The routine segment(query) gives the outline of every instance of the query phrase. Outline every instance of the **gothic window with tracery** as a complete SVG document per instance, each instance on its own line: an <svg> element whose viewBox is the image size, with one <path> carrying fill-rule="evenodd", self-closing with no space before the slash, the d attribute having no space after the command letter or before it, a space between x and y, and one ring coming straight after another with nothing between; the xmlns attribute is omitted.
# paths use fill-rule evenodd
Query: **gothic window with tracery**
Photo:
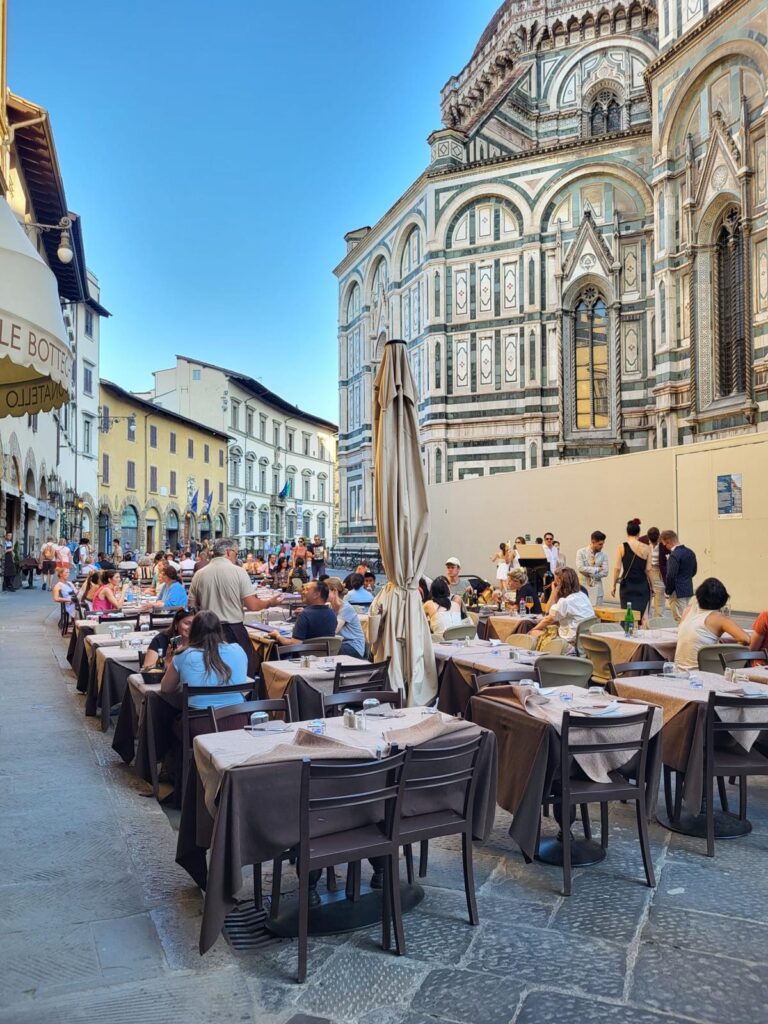
<svg viewBox="0 0 768 1024"><path fill-rule="evenodd" d="M601 90L594 99L590 111L590 134L594 136L620 131L622 126L622 107L616 95L611 90Z"/></svg>
<svg viewBox="0 0 768 1024"><path fill-rule="evenodd" d="M603 429L609 427L609 366L608 343L608 316L606 303L596 288L589 287L581 293L575 307L575 400L577 429Z"/></svg>
<svg viewBox="0 0 768 1024"><path fill-rule="evenodd" d="M739 208L732 207L725 214L717 237L716 250L717 349L715 370L716 374L716 392L718 397L724 397L745 392L747 367L746 353L745 316L744 243Z"/></svg>

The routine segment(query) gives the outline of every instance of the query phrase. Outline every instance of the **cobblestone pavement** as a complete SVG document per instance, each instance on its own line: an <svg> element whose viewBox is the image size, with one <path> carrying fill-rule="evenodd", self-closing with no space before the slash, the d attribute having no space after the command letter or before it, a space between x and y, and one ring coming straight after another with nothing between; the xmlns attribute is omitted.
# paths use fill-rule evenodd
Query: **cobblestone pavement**
<svg viewBox="0 0 768 1024"><path fill-rule="evenodd" d="M0 1021L21 1024L207 1022L416 1024L445 1020L459 1024L603 1024L672 1024L683 1021L738 1024L763 1024L768 983L768 871L768 785L751 783L750 816L755 828L750 837L718 845L714 861L706 859L702 843L651 828L658 887L653 894L645 887L631 809L613 808L609 856L600 866L577 870L572 898L562 899L559 869L525 863L507 835L508 816L500 811L490 840L475 851L481 925L472 929L466 921L459 853L451 840L432 845L425 901L405 919L408 955L400 959L377 948L378 930L310 942L310 980L301 987L294 982L296 948L292 942L275 943L257 952L236 953L223 937L203 959L196 950L202 900L188 876L174 864L175 834L170 819L111 751L111 733L102 734L95 719L85 719L47 596L38 590L0 598L0 922Z"/></svg>

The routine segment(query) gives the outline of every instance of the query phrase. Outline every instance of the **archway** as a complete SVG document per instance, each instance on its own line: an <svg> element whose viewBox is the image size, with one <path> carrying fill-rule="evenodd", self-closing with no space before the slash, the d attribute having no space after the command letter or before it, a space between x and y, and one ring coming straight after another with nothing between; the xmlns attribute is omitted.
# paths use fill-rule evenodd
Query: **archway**
<svg viewBox="0 0 768 1024"><path fill-rule="evenodd" d="M226 529L226 524L223 516L219 514L215 518L214 524L215 538L217 539L223 537Z"/></svg>
<svg viewBox="0 0 768 1024"><path fill-rule="evenodd" d="M139 517L137 509L132 505L127 505L122 512L120 528L121 530L121 543L124 551L129 549L135 552L138 542L138 535Z"/></svg>
<svg viewBox="0 0 768 1024"><path fill-rule="evenodd" d="M103 506L99 509L98 522L98 550L105 553L108 557L112 548L112 536L111 515L108 507Z"/></svg>
<svg viewBox="0 0 768 1024"><path fill-rule="evenodd" d="M159 516L157 510L153 508L148 508L145 513L145 524L146 540L145 549L148 553L160 549L160 525Z"/></svg>
<svg viewBox="0 0 768 1024"><path fill-rule="evenodd" d="M210 541L212 537L212 528L210 516L206 514L201 516L199 526L199 538L201 542L208 540Z"/></svg>
<svg viewBox="0 0 768 1024"><path fill-rule="evenodd" d="M173 510L169 510L166 515L166 540L167 546L171 551L175 551L179 542L179 519L177 513Z"/></svg>

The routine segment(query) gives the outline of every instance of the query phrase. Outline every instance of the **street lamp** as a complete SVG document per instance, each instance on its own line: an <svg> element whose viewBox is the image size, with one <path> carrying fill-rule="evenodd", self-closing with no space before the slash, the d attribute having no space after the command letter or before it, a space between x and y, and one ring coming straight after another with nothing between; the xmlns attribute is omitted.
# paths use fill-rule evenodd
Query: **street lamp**
<svg viewBox="0 0 768 1024"><path fill-rule="evenodd" d="M74 259L74 253L71 242L71 237L70 233L72 225L72 219L64 215L57 224L44 224L30 221L26 222L26 225L42 231L60 231L59 245L57 249L57 255L59 260L64 264L69 264Z"/></svg>

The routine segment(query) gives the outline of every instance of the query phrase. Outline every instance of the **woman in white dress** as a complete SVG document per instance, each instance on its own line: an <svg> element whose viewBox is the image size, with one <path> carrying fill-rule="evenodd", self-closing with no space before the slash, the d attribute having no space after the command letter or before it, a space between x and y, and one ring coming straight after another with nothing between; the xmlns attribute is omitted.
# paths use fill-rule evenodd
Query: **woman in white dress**
<svg viewBox="0 0 768 1024"><path fill-rule="evenodd" d="M510 544L506 542L500 542L499 549L489 560L496 563L496 580L506 582L513 556L513 552Z"/></svg>
<svg viewBox="0 0 768 1024"><path fill-rule="evenodd" d="M448 628L462 624L462 605L460 596L452 597L447 581L442 577L437 577L433 582L430 589L430 598L422 605L426 614L433 634L442 634Z"/></svg>
<svg viewBox="0 0 768 1024"><path fill-rule="evenodd" d="M540 635L549 626L553 625L557 627L559 637L571 644L574 642L578 625L583 621L594 617L594 610L587 595L582 592L577 573L573 569L565 567L556 571L552 588L552 598L547 613L530 635Z"/></svg>

